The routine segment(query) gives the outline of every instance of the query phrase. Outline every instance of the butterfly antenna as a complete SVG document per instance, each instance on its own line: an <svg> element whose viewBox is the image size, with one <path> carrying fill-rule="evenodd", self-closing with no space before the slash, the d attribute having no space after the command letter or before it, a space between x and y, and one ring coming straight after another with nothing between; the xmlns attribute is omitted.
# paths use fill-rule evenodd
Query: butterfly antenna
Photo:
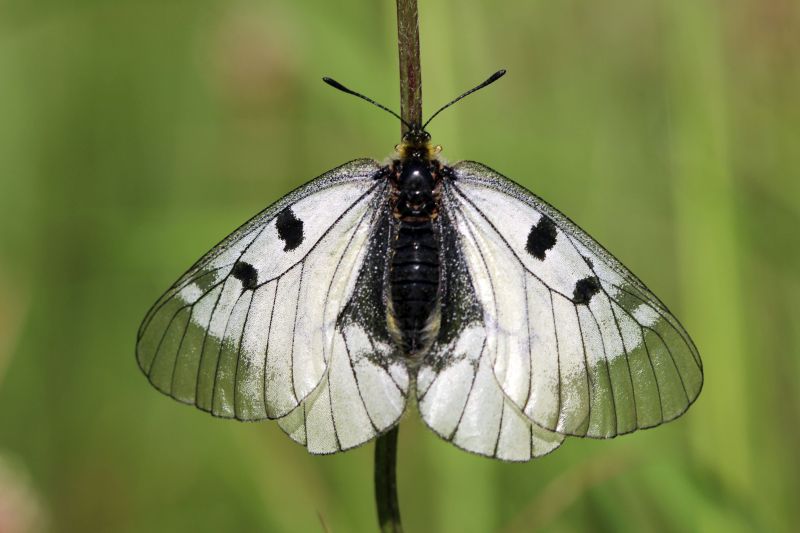
<svg viewBox="0 0 800 533"><path fill-rule="evenodd" d="M431 121L441 112L467 96L493 83L506 74L506 69L501 69L490 76L490 77L480 84L462 94L436 111L424 124L422 129L424 130Z"/></svg>
<svg viewBox="0 0 800 533"><path fill-rule="evenodd" d="M413 129L411 125L395 112L379 103L362 94L350 89L333 79L328 77L323 77L322 80L327 84L343 92L360 98L368 102L389 113L401 121L409 130Z"/></svg>

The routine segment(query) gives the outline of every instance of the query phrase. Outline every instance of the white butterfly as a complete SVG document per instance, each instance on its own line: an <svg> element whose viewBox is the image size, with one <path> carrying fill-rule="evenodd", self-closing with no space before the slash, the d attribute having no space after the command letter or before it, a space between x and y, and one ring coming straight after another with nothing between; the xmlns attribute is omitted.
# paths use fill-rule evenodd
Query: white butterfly
<svg viewBox="0 0 800 533"><path fill-rule="evenodd" d="M525 461L556 449L566 436L607 438L663 423L680 416L697 397L704 381L698 351L677 319L632 273L569 219L530 192L480 163L464 162L449 166L439 161L423 127L410 129L394 160L386 166L367 159L353 161L324 174L264 210L207 253L162 296L145 317L138 334L137 360L152 384L162 392L218 416L245 420L276 419L289 436L315 454L333 453L363 444L396 425L412 398L426 424L441 437L466 450L506 460ZM500 78L501 71L478 88Z"/></svg>

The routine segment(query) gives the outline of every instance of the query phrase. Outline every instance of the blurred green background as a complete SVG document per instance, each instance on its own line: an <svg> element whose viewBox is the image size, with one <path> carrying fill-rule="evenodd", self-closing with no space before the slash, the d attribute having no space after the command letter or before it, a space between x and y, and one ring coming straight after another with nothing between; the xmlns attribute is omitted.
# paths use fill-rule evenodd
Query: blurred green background
<svg viewBox="0 0 800 533"><path fill-rule="evenodd" d="M170 400L151 388L134 363L135 332L149 305L204 251L254 213L302 182L357 156L386 157L398 139L399 125L387 115L325 86L319 78L328 74L396 109L398 98L394 3L389 0L0 0L0 531L149 532L254 531L321 531L320 518L333 533L375 530L371 444L337 456L311 457L273 423L247 424L219 420ZM447 111L429 129L450 161L468 158L484 162L532 189L575 219L639 275L681 319L699 346L706 369L705 390L688 414L670 425L609 441L568 440L555 454L526 464L506 464L469 455L437 439L412 413L401 424L399 471L401 507L408 532L634 531L791 531L800 519L800 247L800 5L794 0L653 0L565 1L421 0L424 93L427 112L504 66L510 72L502 82Z"/></svg>

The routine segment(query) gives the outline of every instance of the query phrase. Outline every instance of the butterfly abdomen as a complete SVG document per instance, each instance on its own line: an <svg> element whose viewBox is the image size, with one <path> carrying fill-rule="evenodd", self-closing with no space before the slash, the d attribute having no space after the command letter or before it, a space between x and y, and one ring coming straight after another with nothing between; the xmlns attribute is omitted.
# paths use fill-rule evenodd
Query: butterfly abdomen
<svg viewBox="0 0 800 533"><path fill-rule="evenodd" d="M425 349L431 333L429 325L437 307L440 270L438 241L432 221L422 222L399 222L391 264L390 281L393 317L401 342L406 353L413 355Z"/></svg>
<svg viewBox="0 0 800 533"><path fill-rule="evenodd" d="M411 160L397 166L393 181L394 191L392 203L395 227L389 275L390 298L389 321L395 338L405 353L412 357L425 353L436 332L438 322L438 305L440 281L440 249L437 216L439 208L439 197L437 184L429 162Z"/></svg>

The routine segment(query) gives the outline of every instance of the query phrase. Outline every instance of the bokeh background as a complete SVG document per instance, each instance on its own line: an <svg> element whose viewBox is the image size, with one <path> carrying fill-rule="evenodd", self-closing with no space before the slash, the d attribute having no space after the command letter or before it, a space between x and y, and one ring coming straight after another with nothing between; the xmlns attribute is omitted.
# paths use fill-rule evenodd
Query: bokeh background
<svg viewBox="0 0 800 533"><path fill-rule="evenodd" d="M357 156L386 157L398 139L399 126L392 118L319 82L327 74L396 108L398 99L394 3L388 0L0 0L0 531L148 532L301 531L372 532L376 523L372 492L372 444L334 457L311 457L272 423L246 424L220 420L172 401L150 387L133 359L135 332L146 310L188 265L242 221L302 182ZM413 414L402 421L399 463L400 500L407 532L645 531L791 531L800 520L800 313L800 4L793 0L649 0L567 1L421 0L424 93L427 112L504 66L508 77L443 114L429 129L448 158L481 160L535 191L580 223L637 273L681 319L699 346L706 368L706 388L688 415L663 427L609 441L568 440L554 455L525 464L505 464L467 454L437 439Z"/></svg>

